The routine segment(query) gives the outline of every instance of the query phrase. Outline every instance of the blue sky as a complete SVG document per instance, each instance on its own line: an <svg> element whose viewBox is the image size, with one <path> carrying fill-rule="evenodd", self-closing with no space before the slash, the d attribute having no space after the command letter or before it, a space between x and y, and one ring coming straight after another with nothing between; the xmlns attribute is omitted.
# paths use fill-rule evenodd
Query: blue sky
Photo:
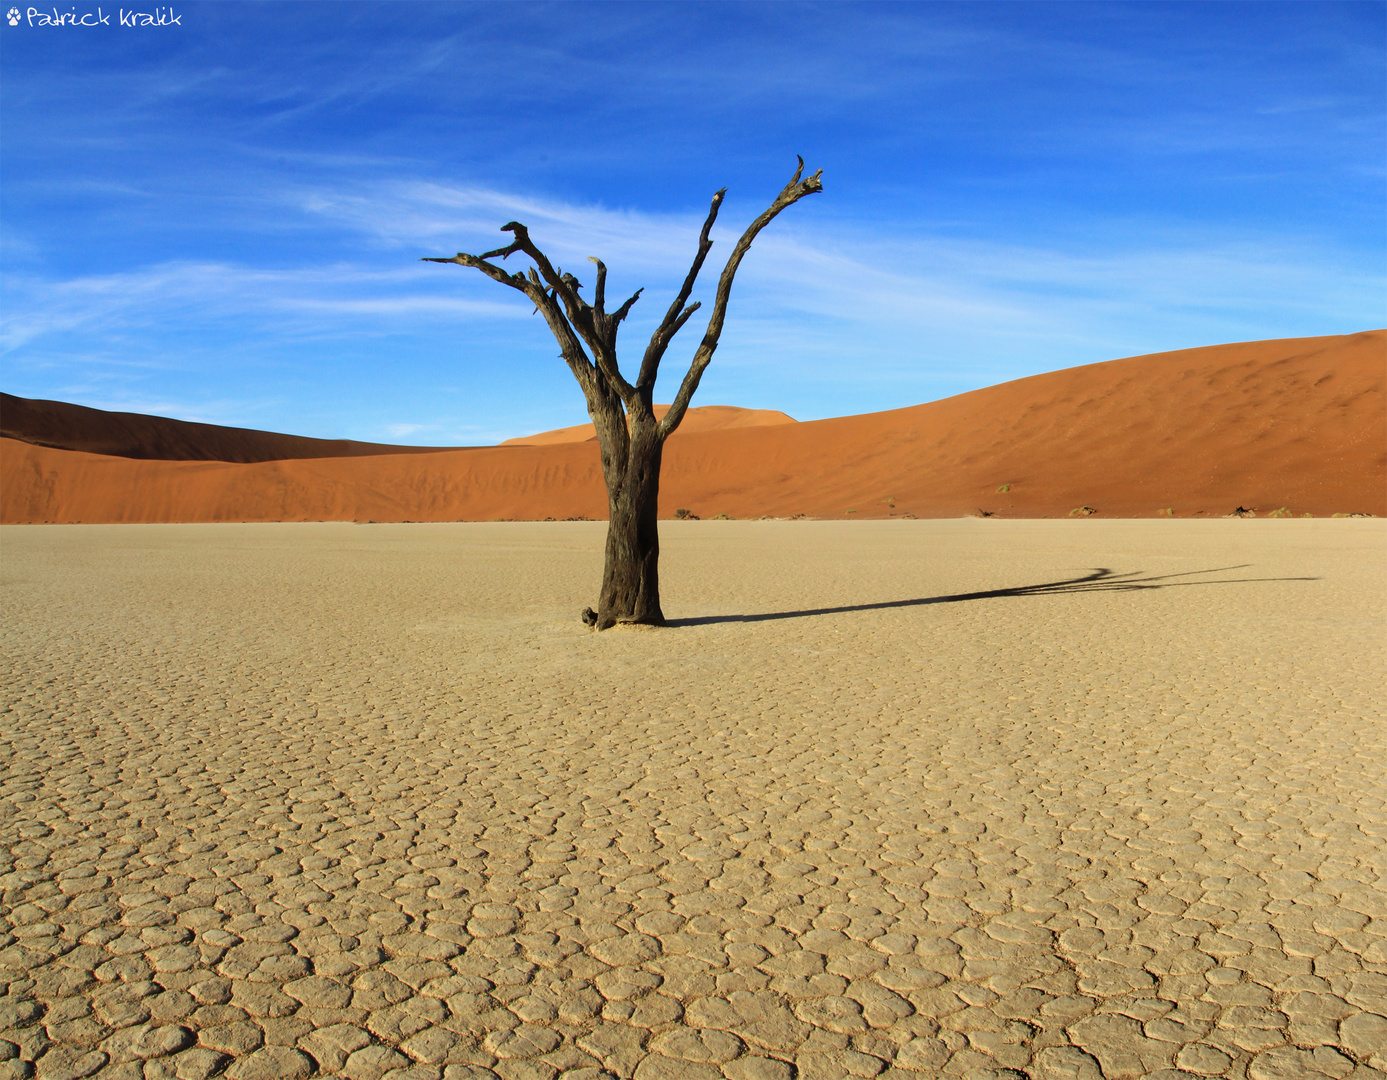
<svg viewBox="0 0 1387 1080"><path fill-rule="evenodd" d="M1353 332L1387 324L1387 4L708 4L196 3L138 7L179 20L173 26L119 26L118 6L99 8L110 25L45 27L40 17L97 15L98 5L79 1L0 22L0 387L13 394L303 434L437 445L478 444L586 420L581 396L542 321L522 297L472 271L417 259L501 246L500 224L518 218L556 262L591 284L590 254L608 263L610 296L646 287L620 337L629 370L687 269L712 192L729 188L697 297L708 297L735 238L790 177L797 153L823 172L825 191L789 209L760 237L739 274L719 352L694 403L780 409L802 420L906 406L1022 376L1116 357L1240 340ZM656 399L669 400L702 332L697 315L667 354Z"/></svg>

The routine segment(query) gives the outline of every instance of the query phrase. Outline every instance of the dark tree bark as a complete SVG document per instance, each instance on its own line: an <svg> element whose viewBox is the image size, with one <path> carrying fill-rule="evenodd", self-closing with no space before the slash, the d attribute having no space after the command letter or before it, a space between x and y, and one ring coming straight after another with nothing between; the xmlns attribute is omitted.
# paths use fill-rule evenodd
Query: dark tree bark
<svg viewBox="0 0 1387 1080"><path fill-rule="evenodd" d="M501 228L514 236L511 245L476 256L466 254L422 260L470 266L530 297L560 345L561 356L582 388L597 434L610 507L603 580L597 611L584 611L584 621L602 630L619 623L663 624L658 585L658 488L663 444L679 425L719 342L734 275L757 234L780 212L805 196L822 191L821 170L802 180L802 157L793 177L768 208L749 225L734 248L718 282L709 324L667 414L657 422L652 403L658 367L671 341L701 304L687 302L712 243L710 232L727 189L717 191L702 229L697 253L679 293L652 336L634 385L622 376L616 358L616 331L643 290L635 293L610 314L605 309L606 266L592 257L597 269L592 304L578 296L582 285L573 275L555 267L531 240L525 225L512 221ZM503 260L519 251L534 263L526 272L510 273L490 260L499 256Z"/></svg>

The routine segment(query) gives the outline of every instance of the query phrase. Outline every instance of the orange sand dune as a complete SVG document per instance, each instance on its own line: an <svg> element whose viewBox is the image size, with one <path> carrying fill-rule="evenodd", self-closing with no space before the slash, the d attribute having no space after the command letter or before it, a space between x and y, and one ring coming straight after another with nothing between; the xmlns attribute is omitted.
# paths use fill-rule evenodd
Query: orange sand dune
<svg viewBox="0 0 1387 1080"><path fill-rule="evenodd" d="M1142 356L1039 375L908 409L821 421L691 432L669 443L664 456L661 513L685 507L700 516L953 516L983 512L1012 517L1064 516L1084 505L1104 516L1225 515L1241 505L1264 515L1284 507L1290 514L1387 513L1387 329L1351 335L1232 344ZM606 517L606 503L595 446L585 442L254 462L138 460L56 449L5 439L0 445L0 521L9 522L265 521L286 520L466 520Z"/></svg>
<svg viewBox="0 0 1387 1080"><path fill-rule="evenodd" d="M54 448L141 459L172 460L207 460L246 463L291 458L309 458L428 452L440 448L409 447L344 440L329 440L198 423L136 413L110 412L57 401L27 399L0 393L0 436Z"/></svg>
<svg viewBox="0 0 1387 1080"><path fill-rule="evenodd" d="M689 408L675 435L679 437L700 432L797 423L793 418L782 412L774 410L754 410L728 406L704 406ZM582 442L596 439L595 426L590 423L503 441L500 446L531 445L551 445L559 443ZM653 408L657 419L663 419L670 405L656 404Z"/></svg>

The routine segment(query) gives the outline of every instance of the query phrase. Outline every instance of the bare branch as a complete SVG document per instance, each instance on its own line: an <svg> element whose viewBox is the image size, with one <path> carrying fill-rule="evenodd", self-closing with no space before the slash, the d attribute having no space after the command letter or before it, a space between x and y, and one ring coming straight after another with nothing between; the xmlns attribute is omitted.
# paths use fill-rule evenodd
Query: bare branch
<svg viewBox="0 0 1387 1080"><path fill-rule="evenodd" d="M514 249L522 251L532 259L539 275L552 291L552 295L562 302L567 316L566 323L586 341L593 355L593 363L597 370L625 401L630 402L635 397L635 390L620 373L615 354L615 328L635 301L634 296L610 319L604 317L600 324L593 309L578 294L580 284L574 276L556 269L544 254L532 241L525 226L517 222L510 222L501 229L515 235ZM534 282L536 270L531 270L531 278Z"/></svg>
<svg viewBox="0 0 1387 1080"><path fill-rule="evenodd" d="M726 192L725 187L714 194L709 211L700 234L698 251L679 293L670 306L660 325L653 334L643 359L636 385L644 389L652 388L657 377L659 364L670 342L683 324L679 319L712 244L710 232Z"/></svg>
<svg viewBox="0 0 1387 1080"><path fill-rule="evenodd" d="M522 249L518 241L513 241L511 245L485 253L479 257L485 259L489 259L498 256L504 259L514 252Z"/></svg>
<svg viewBox="0 0 1387 1080"><path fill-rule="evenodd" d="M564 281L564 277L530 238L527 228L519 222L512 221L503 226L501 230L513 233L515 239L508 249L500 249L507 253L518 250L529 256L535 264L540 275L550 288L555 290L567 310L568 317L576 329L596 347L586 331L591 324L590 309L569 283L576 280L569 274L569 282Z"/></svg>
<svg viewBox="0 0 1387 1080"><path fill-rule="evenodd" d="M688 320L694 312L701 308L701 302L695 302L684 310L679 316L674 324L671 337L678 332Z"/></svg>
<svg viewBox="0 0 1387 1080"><path fill-rule="evenodd" d="M636 395L636 390L620 373L614 353L604 348L594 349L596 366L601 373L615 389L629 408Z"/></svg>
<svg viewBox="0 0 1387 1080"><path fill-rule="evenodd" d="M620 373L615 354L615 328L625 316L639 295L639 291L613 315L598 317L601 308L590 306L578 295L581 284L576 277L554 267L545 254L533 243L525 226L513 220L502 227L502 231L511 232L515 238L512 244L494 253L505 256L518 250L529 256L535 265L529 272L529 285L525 290L535 302L538 311L544 308L534 294L535 290L547 287L550 299L561 301L566 315L565 323L586 342L593 355L593 365L624 400L629 401L635 396L635 390ZM599 268L599 288L605 292L605 266L595 259Z"/></svg>
<svg viewBox="0 0 1387 1080"><path fill-rule="evenodd" d="M595 386L596 366L588 357L573 327L555 301L555 288L546 285L533 267L527 272L509 273L480 257L460 252L452 258L427 257L420 260L455 264L478 269L494 280L523 292L534 304L536 313L542 313L561 348L561 355L587 394ZM518 238L512 248L529 254ZM506 229L524 231L524 227L512 222Z"/></svg>
<svg viewBox="0 0 1387 1080"><path fill-rule="evenodd" d="M803 159L798 157L798 165L791 179L768 208L749 225L735 246L720 278L708 327L675 398L658 429L658 437L663 440L677 429L699 384L702 375L711 360L723 328L732 283L742 260L758 233L785 208L805 197L822 191L822 168L802 181Z"/></svg>
<svg viewBox="0 0 1387 1080"><path fill-rule="evenodd" d="M616 357L615 344L617 326L622 321L642 290L638 290L617 312L608 316L578 300L582 306L574 323L578 330L589 343L597 368L629 407L635 397L636 391L620 372ZM564 274L560 280L570 284L574 297L581 286L570 274ZM599 263L599 281L604 286L605 268Z"/></svg>
<svg viewBox="0 0 1387 1080"><path fill-rule="evenodd" d="M597 268L597 275L594 292L593 309L599 317L604 314L605 286L607 270L603 262L595 257L589 257L589 261L595 264Z"/></svg>
<svg viewBox="0 0 1387 1080"><path fill-rule="evenodd" d="M532 241L525 226L517 222L510 222L502 228L515 234L515 247L533 259L536 269L531 270L531 281L541 279L563 305L567 316L566 323L586 341L593 354L593 362L597 370L623 400L632 401L636 391L620 373L615 354L615 328L634 302L635 296L613 317L599 325L593 309L578 294L578 283L576 278L557 269Z"/></svg>
<svg viewBox="0 0 1387 1080"><path fill-rule="evenodd" d="M456 264L479 269L495 280L524 292L528 292L523 273L512 275L508 274L502 269L484 261L483 257L472 256L464 253L459 253L450 258L425 257L420 260Z"/></svg>
<svg viewBox="0 0 1387 1080"><path fill-rule="evenodd" d="M614 325L624 320L630 309L638 299L644 290L641 288L619 307L620 308L609 317Z"/></svg>

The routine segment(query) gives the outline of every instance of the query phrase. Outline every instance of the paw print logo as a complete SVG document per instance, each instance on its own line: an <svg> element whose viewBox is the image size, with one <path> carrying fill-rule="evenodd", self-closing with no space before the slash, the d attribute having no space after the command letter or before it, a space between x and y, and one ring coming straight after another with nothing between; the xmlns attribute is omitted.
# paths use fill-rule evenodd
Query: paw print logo
<svg viewBox="0 0 1387 1080"><path fill-rule="evenodd" d="M21 14L17 8L12 7L7 14L9 25L13 27L19 25Z"/></svg>

